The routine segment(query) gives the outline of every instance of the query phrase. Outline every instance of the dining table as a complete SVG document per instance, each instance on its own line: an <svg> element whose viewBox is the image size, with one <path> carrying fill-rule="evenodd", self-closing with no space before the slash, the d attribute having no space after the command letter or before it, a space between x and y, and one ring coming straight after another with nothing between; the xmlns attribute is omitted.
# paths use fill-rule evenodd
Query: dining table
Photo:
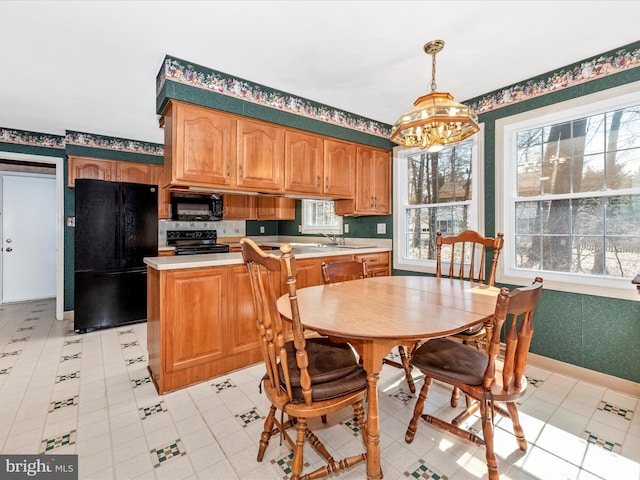
<svg viewBox="0 0 640 480"><path fill-rule="evenodd" d="M417 341L446 336L463 331L484 321L489 341L492 333L492 320L499 288L463 280L425 276L382 276L308 287L297 289L296 294L301 321L305 329L352 345L361 358L367 381L367 409L366 426L364 430L367 459L367 479L382 479L380 448L380 423L377 386L384 359L396 345L411 345ZM291 320L291 305L288 293L277 299L278 310L283 318Z"/></svg>

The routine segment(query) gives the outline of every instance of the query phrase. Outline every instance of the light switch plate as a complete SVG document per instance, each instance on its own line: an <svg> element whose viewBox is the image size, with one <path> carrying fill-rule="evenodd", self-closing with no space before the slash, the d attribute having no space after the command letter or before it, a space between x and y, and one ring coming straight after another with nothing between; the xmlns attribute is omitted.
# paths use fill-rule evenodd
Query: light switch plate
<svg viewBox="0 0 640 480"><path fill-rule="evenodd" d="M386 224L384 223L378 223L377 226L377 234L386 234Z"/></svg>
<svg viewBox="0 0 640 480"><path fill-rule="evenodd" d="M344 229L344 233L349 233L349 224L345 224L343 225Z"/></svg>
<svg viewBox="0 0 640 480"><path fill-rule="evenodd" d="M260 228L259 229L261 234L265 233L265 228L264 226L260 226Z"/></svg>

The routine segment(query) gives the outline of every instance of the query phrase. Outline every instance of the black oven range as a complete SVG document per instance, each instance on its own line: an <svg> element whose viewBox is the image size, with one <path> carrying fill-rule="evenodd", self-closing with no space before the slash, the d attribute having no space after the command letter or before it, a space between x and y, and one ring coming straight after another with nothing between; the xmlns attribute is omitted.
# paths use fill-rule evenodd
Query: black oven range
<svg viewBox="0 0 640 480"><path fill-rule="evenodd" d="M217 230L167 230L167 245L175 247L175 255L189 255L213 253L225 253L229 252L229 246L224 244L217 244Z"/></svg>

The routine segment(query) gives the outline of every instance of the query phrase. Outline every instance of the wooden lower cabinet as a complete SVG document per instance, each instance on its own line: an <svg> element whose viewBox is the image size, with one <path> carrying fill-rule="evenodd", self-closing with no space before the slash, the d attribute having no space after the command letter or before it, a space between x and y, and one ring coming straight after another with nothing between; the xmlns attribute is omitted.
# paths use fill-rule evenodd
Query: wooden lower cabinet
<svg viewBox="0 0 640 480"><path fill-rule="evenodd" d="M162 394L192 385L262 361L262 356L256 330L248 272L244 264L164 270L148 269L147 319L148 365L150 374L158 393ZM330 256L296 260L298 288L322 284L321 263L364 257L368 259L369 271L376 275L389 274L389 253L374 254ZM278 296L286 292L286 278L281 278Z"/></svg>
<svg viewBox="0 0 640 480"><path fill-rule="evenodd" d="M365 258L367 262L367 269L369 277L384 276L388 276L391 274L390 267L390 254L387 252L382 252L380 253L366 254L354 255L354 259L360 261Z"/></svg>

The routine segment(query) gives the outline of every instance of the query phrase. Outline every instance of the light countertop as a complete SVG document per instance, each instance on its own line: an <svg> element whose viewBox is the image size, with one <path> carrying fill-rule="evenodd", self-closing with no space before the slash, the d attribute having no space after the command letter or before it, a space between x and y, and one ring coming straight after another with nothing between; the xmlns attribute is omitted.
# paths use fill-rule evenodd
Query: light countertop
<svg viewBox="0 0 640 480"><path fill-rule="evenodd" d="M174 256L148 257L143 260L146 265L157 270L166 270L231 265L243 263L242 254L238 253L226 253ZM296 258L314 258L326 256L344 255L365 254L388 252L391 250L390 246L383 245L379 246L373 246L371 240L362 245L356 244L334 247L328 247L308 246L303 243L290 242L293 247L292 252ZM261 245L266 246L279 247L282 242L270 241L259 241ZM279 252L274 250L273 253L279 256Z"/></svg>

